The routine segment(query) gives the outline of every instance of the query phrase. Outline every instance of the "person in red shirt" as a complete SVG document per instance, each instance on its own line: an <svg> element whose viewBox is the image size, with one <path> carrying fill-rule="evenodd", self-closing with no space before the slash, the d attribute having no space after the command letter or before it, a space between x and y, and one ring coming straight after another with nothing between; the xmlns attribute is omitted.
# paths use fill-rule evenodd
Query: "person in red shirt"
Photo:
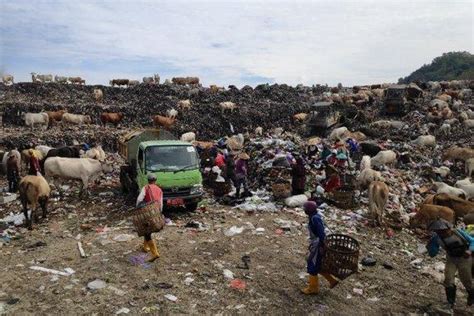
<svg viewBox="0 0 474 316"><path fill-rule="evenodd" d="M160 211L162 211L163 205L163 193L160 187L156 185L156 176L150 173L147 177L148 179L148 184L143 187L137 199L136 205L143 203L151 203L149 202L159 203L160 207ZM143 250L146 252L150 251L152 256L148 261L152 262L160 256L156 243L152 238L151 233L144 235L144 239Z"/></svg>
<svg viewBox="0 0 474 316"><path fill-rule="evenodd" d="M29 150L30 160L29 175L35 175L35 176L41 171L40 166L39 160L32 148Z"/></svg>

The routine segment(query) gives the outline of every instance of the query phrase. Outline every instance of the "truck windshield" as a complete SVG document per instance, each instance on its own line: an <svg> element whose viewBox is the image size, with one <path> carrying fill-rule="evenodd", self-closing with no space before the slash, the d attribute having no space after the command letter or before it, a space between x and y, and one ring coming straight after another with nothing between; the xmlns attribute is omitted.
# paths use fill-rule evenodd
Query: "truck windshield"
<svg viewBox="0 0 474 316"><path fill-rule="evenodd" d="M148 147L145 151L145 155L146 169L150 171L174 171L186 168L187 170L191 169L198 168L198 158L194 146L188 146L176 145L174 146L156 146Z"/></svg>

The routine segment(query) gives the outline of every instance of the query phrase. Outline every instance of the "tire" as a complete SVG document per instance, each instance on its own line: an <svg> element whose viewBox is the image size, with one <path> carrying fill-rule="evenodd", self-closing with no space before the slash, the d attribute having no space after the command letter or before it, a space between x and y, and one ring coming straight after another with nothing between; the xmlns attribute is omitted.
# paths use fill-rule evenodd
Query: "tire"
<svg viewBox="0 0 474 316"><path fill-rule="evenodd" d="M193 212L197 209L198 205L198 202L195 202L191 203L185 204L186 210L189 212Z"/></svg>

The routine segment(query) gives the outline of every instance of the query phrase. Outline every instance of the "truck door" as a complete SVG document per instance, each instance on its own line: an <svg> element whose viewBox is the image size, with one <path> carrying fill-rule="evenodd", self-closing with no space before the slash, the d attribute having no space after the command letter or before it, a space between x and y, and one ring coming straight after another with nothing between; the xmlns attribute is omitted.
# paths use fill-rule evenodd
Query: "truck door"
<svg viewBox="0 0 474 316"><path fill-rule="evenodd" d="M144 152L140 147L138 151L137 164L137 183L139 186L141 188L147 184L146 173L145 167Z"/></svg>

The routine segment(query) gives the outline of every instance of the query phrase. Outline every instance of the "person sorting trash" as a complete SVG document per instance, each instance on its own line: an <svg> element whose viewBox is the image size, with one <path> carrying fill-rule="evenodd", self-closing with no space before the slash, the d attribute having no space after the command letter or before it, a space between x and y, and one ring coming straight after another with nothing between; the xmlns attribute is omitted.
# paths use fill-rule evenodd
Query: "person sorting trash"
<svg viewBox="0 0 474 316"><path fill-rule="evenodd" d="M334 288L339 282L335 277L330 274L321 272L322 260L324 253L325 227L322 219L317 209L317 204L312 201L304 202L303 208L309 219L308 225L309 235L309 254L307 260L307 271L309 275L309 282L307 287L301 290L305 294L319 294L319 279L318 274L320 274L329 282L330 288Z"/></svg>
<svg viewBox="0 0 474 316"><path fill-rule="evenodd" d="M152 238L152 232L156 232L162 229L164 225L164 219L162 215L163 201L163 193L160 187L156 185L156 176L151 173L147 175L148 184L143 187L136 201L137 210L135 212L140 214L135 214L133 220L138 232L139 236L144 236L143 252L151 251L151 258L148 259L149 262L152 262L160 256L156 243Z"/></svg>
<svg viewBox="0 0 474 316"><path fill-rule="evenodd" d="M428 229L434 232L432 237L426 247L431 258L437 255L441 246L446 252L445 278L444 283L447 300L450 308L454 308L456 296L455 273L459 272L459 277L468 294L467 305L472 306L474 299L474 294L472 286L472 259L471 255L474 250L474 239L461 229L452 229L452 224L443 219L438 219L430 224Z"/></svg>

